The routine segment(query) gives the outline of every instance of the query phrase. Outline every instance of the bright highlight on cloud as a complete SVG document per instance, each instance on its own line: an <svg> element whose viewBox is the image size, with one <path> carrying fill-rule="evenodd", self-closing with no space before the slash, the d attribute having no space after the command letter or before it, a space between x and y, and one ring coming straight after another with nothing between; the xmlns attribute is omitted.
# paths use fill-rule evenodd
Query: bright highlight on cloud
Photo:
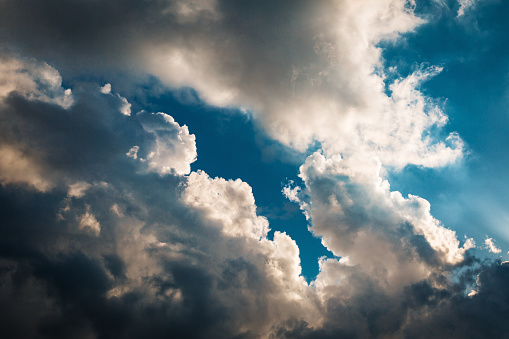
<svg viewBox="0 0 509 339"><path fill-rule="evenodd" d="M131 115L131 105L127 100L126 98L121 96L117 93L116 96L120 101L121 104L119 109L121 113L127 116ZM104 94L111 94L111 84L107 83L107 84L100 88L100 92Z"/></svg>
<svg viewBox="0 0 509 339"><path fill-rule="evenodd" d="M148 55L144 56L146 68L171 86L193 86L205 100L215 105L247 107L264 125L274 138L302 151L316 139L334 153L371 152L380 157L385 164L403 168L408 163L432 167L441 166L461 158L463 145L461 139L454 133L445 142L426 137L425 132L433 126L442 127L447 119L438 106L419 92L417 88L422 81L439 73L440 69L436 67L422 69L407 77L390 84L391 96L384 93L384 71L381 65L381 49L376 46L382 41L397 40L398 36L413 30L424 21L413 15L405 1L366 1L362 2L322 2L318 5L299 3L307 15L297 28L286 21L268 22L269 17L252 17L238 5L227 5L225 15L238 15L224 20L231 23L233 29L225 30L221 20L211 19L191 23L192 29L203 33L203 38L192 39L186 44L172 41L147 48ZM259 49L250 45L251 39L260 39L271 49ZM225 53L224 44L225 38L231 46ZM275 5L283 13L291 8ZM237 35L237 27L245 33ZM182 31L184 39L188 32Z"/></svg>
<svg viewBox="0 0 509 339"><path fill-rule="evenodd" d="M141 112L136 115L145 131L152 134L154 138L153 146L149 149L148 154L143 161L147 161L150 171L154 171L160 174L167 174L173 171L178 175L187 174L191 171L190 165L196 160L197 155L196 151L195 136L189 133L187 126L180 126L171 116L161 112L157 113L149 114L145 112ZM138 146L134 146L127 154L136 160L137 154Z"/></svg>
<svg viewBox="0 0 509 339"><path fill-rule="evenodd" d="M3 310L0 323L8 337L237 338L444 338L503 337L507 332L509 266L489 256L502 252L488 236L474 254L475 240L438 221L428 200L392 189L388 179L410 167L424 170L460 166L469 149L460 134L448 127L447 104L426 91L425 84L447 71L446 66L393 58L402 66L415 65L400 74L387 67L385 48L405 48L406 39L428 23L419 1L388 0L340 1L188 1L92 3L56 1L1 2L0 12L0 112L0 303ZM229 154L234 147L244 147L243 135L224 149L205 147L203 163L198 161L200 135L191 128L192 109L220 115L226 130L232 114L246 114L282 151L299 155L293 178L276 178L289 184L272 189L275 195L284 194L289 212L306 219L307 229L332 255L315 259L320 273L306 281L301 262L308 254L291 234L293 225L278 225L279 231L257 204L257 187L246 180L200 169L217 154L227 154L230 163L219 167L245 174L251 151L244 150L242 160ZM171 93L181 102L160 112L160 105ZM459 1L458 17L473 9L473 2ZM188 101L178 91L183 88L199 97ZM268 185L267 173L259 171L257 180ZM262 141L251 141L261 149ZM36 42L31 32L39 32Z"/></svg>
<svg viewBox="0 0 509 339"><path fill-rule="evenodd" d="M57 70L47 64L28 59L29 60L18 59L7 56L2 56L0 70L3 76L0 82L0 100L4 100L9 94L14 92L19 95L21 95L30 100L34 100L56 104L64 108L69 108L73 103L73 98L71 89L65 89L61 87L62 83L62 79Z"/></svg>
<svg viewBox="0 0 509 339"><path fill-rule="evenodd" d="M478 0L458 0L460 6L457 13L457 16L460 17L464 15L466 11L470 10L471 9L476 5L477 1Z"/></svg>
<svg viewBox="0 0 509 339"><path fill-rule="evenodd" d="M493 253L497 254L502 252L502 250L495 245L493 239L486 236L485 243L486 248L492 253Z"/></svg>

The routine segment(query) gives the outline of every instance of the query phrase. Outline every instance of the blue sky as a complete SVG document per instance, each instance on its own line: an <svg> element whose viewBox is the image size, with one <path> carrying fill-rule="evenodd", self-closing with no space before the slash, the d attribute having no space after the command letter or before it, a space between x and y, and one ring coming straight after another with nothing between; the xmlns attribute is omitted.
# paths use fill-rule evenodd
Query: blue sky
<svg viewBox="0 0 509 339"><path fill-rule="evenodd" d="M509 263L508 162L508 5L500 0L225 1L183 0L145 1L0 1L0 300L0 323L8 337L92 337L281 338L391 337L400 338L472 338L507 337Z"/></svg>

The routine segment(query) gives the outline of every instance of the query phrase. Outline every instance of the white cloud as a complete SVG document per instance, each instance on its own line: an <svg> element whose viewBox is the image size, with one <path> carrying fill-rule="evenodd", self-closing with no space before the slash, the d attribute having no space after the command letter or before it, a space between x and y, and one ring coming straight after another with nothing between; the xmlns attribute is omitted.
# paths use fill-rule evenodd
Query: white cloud
<svg viewBox="0 0 509 339"><path fill-rule="evenodd" d="M466 11L470 10L476 5L477 1L478 0L458 0L459 6L458 13L457 11L457 16L460 17L464 15Z"/></svg>
<svg viewBox="0 0 509 339"><path fill-rule="evenodd" d="M486 235L485 244L486 248L492 253L493 253L497 254L502 252L502 250L495 245L494 240Z"/></svg>
<svg viewBox="0 0 509 339"><path fill-rule="evenodd" d="M57 70L45 63L29 60L0 56L0 100L4 99L10 92L15 92L30 100L36 100L56 104L66 109L73 105L74 101L71 90L62 88L62 78Z"/></svg>
<svg viewBox="0 0 509 339"><path fill-rule="evenodd" d="M81 198L85 195L86 191L92 186L89 183L85 182L76 182L76 183L69 185L68 196L68 197Z"/></svg>
<svg viewBox="0 0 509 339"><path fill-rule="evenodd" d="M288 199L293 202L295 202L299 203L300 201L298 195L301 189L299 186L295 186L294 188L291 188L291 184L292 186L294 182L291 179L288 184L289 185L284 186L282 190L283 195Z"/></svg>
<svg viewBox="0 0 509 339"><path fill-rule="evenodd" d="M243 313L238 315L242 320L239 325L260 336L266 336L272 329L274 324L292 317L305 317L309 323L316 324L320 316L317 311L313 292L301 275L299 252L297 244L286 233L274 232L273 241L266 239L269 229L267 218L257 215L251 187L240 180L226 180L222 178L210 178L204 171L190 173L182 195L182 201L193 209L205 227L220 231L221 237L211 240L205 233L200 241L210 258L208 270L214 272L214 265L223 262L230 262L231 258L240 258L261 273L262 284L255 290L249 288L249 280L242 281L238 287L221 297L224 304L235 309L242 304ZM260 307L265 310L260 314Z"/></svg>
<svg viewBox="0 0 509 339"><path fill-rule="evenodd" d="M314 140L320 141L329 154L369 152L379 157L383 164L400 168L410 164L432 167L443 166L455 161L463 155L463 142L454 132L442 141L426 134L429 128L443 126L448 119L438 105L417 90L420 83L440 72L441 68L420 69L406 78L398 80L391 85L391 95L385 94L385 77L381 61L381 49L376 45L383 40L397 40L400 34L410 32L424 21L414 15L411 2L399 0L352 2L325 2L301 9L307 13L298 27L289 27L279 22L269 22L262 26L262 20L253 21L246 17L241 31L237 31L232 27L227 31L216 25L228 17L228 10L237 11L236 4L225 8L218 21L204 21L193 25L195 31L202 32L203 36L194 35L186 37L187 44L158 41L157 45L147 44L144 67L171 86L190 86L197 89L202 98L213 105L247 107L262 123L273 138L302 151ZM279 32L262 41L264 48L253 48L246 36L262 36L265 32Z"/></svg>
<svg viewBox="0 0 509 339"><path fill-rule="evenodd" d="M138 157L137 152L138 154L139 148L139 146L134 146L129 149L129 151L125 154L129 157L136 160Z"/></svg>
<svg viewBox="0 0 509 339"><path fill-rule="evenodd" d="M103 87L100 88L100 92L104 94L110 94L111 92L111 85L110 83L106 83Z"/></svg>
<svg viewBox="0 0 509 339"><path fill-rule="evenodd" d="M83 253L94 263L117 257L123 268L119 274L105 265L110 289L105 295L119 304L130 291L140 299L136 307L154 309L163 304L164 316L182 315L179 321L196 311L208 316L209 307L217 306L233 334L225 337L248 335L255 337L277 336L279 326L294 319L305 321L304 329L319 329L329 317L346 328L359 327L358 337L371 337L371 317L380 314L393 315L379 300L388 299L391 305L405 304L408 288L427 280L434 284L430 290L445 288L449 266L459 263L474 241L467 239L462 247L454 232L443 227L431 214L427 200L394 192L380 174L384 166L401 168L408 164L435 167L453 162L461 156L464 145L455 133L440 142L425 135L429 128L441 127L448 121L439 104L419 91L419 84L440 72L439 68L420 69L390 85L391 95L386 95L379 43L385 39L396 40L399 34L410 32L423 21L413 15L410 1L390 0L342 1L303 5L301 26L247 13L236 1L221 5L197 0L171 2L164 12L186 27L176 26L172 33L139 43L146 53L144 66L172 86L193 86L212 105L249 107L274 138L301 151L314 140L318 140L325 151L311 154L299 170L304 186L282 188L286 198L298 203L311 223L310 229L337 258L320 258L320 275L309 287L301 275L299 247L286 233L274 232L273 240L268 240L269 224L265 217L258 215L251 187L239 179L210 178L204 171L191 172L191 164L197 159L195 136L165 113L139 113L138 118L149 141L130 148L126 155L159 175L175 175L160 192L162 182L153 176L144 176L142 185L130 176L121 178L122 192L102 192L100 197L93 196L85 179L76 180L67 188L68 197L81 198L81 210L66 205L61 212L74 213L78 228L99 237L61 245ZM0 169L4 182L23 182L43 191L48 189L36 166L19 151L0 148L0 153L15 159ZM7 81L2 90L7 95L11 87L28 98L40 89L22 76L13 88ZM105 84L100 92L118 97L122 114L130 115L130 103ZM58 74L48 68L50 76L41 76L44 81L62 86ZM102 168L114 179L119 167ZM274 3L279 15L293 9ZM213 313L214 329L223 326ZM179 201L172 201L174 192L180 192ZM389 337L401 324L385 332Z"/></svg>
<svg viewBox="0 0 509 339"><path fill-rule="evenodd" d="M234 181L221 178L209 178L205 172L200 171L190 173L187 183L187 186L183 194L183 200L188 204L197 208L204 210L208 218L221 220L222 231L226 234L233 236L249 236L258 239L266 237L269 230L267 218L256 216L256 208L251 188L248 184L238 179Z"/></svg>
<svg viewBox="0 0 509 339"><path fill-rule="evenodd" d="M454 231L444 228L430 213L430 205L425 199L410 195L406 199L397 191L390 192L389 183L380 177L381 164L375 159L359 155L343 159L337 155L328 157L318 153L310 155L300 169L300 176L305 183L300 205L311 219L310 230L322 239L322 243L338 257L348 257L348 266L343 262L337 262L333 259L324 262L340 275L335 278L323 268L315 283L316 286L327 286L331 280L344 280L346 284L349 279L340 276L362 273L371 279L375 279L381 288L393 291L426 278L434 271L437 261L446 264L456 264L461 261L466 250L473 247L473 241L469 240L461 247Z"/></svg>
<svg viewBox="0 0 509 339"><path fill-rule="evenodd" d="M137 116L146 132L152 133L155 139L147 157L145 159L148 164L148 169L162 175L170 173L173 171L177 174L182 175L190 173L191 170L190 165L195 161L197 156L195 138L194 134L190 134L187 125L180 126L171 116L161 112L151 114L144 112L139 112Z"/></svg>
<svg viewBox="0 0 509 339"><path fill-rule="evenodd" d="M122 104L121 103L120 112L123 114L127 116L130 116L131 112L131 105L127 100L126 98L121 96L117 94L118 98L120 99Z"/></svg>
<svg viewBox="0 0 509 339"><path fill-rule="evenodd" d="M96 217L92 214L90 210L91 210L90 205L86 205L86 211L79 219L79 228L82 229L86 229L92 232L95 236L99 236L101 229L100 223L97 221Z"/></svg>
<svg viewBox="0 0 509 339"><path fill-rule="evenodd" d="M437 103L426 97L417 89L422 82L440 73L442 69L435 67L420 69L407 77L396 81L390 85L391 94L389 104L376 116L371 117L368 121L362 122L357 130L359 134L353 136L354 151L362 151L371 153L379 158L384 165L402 168L408 164L413 164L428 167L440 167L454 162L463 156L463 142L456 133L449 134L445 141L436 141L431 136L426 136L426 132L435 127L440 128L446 124L448 118L442 111Z"/></svg>

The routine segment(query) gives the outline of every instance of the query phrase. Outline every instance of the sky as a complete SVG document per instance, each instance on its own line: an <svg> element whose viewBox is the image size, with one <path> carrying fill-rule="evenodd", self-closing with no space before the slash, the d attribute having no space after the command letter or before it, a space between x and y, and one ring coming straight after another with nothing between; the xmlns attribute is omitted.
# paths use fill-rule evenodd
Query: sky
<svg viewBox="0 0 509 339"><path fill-rule="evenodd" d="M509 3L502 0L320 0L316 1L132 0L0 0L0 325L5 338L509 338L509 226L509 153L509 57Z"/></svg>

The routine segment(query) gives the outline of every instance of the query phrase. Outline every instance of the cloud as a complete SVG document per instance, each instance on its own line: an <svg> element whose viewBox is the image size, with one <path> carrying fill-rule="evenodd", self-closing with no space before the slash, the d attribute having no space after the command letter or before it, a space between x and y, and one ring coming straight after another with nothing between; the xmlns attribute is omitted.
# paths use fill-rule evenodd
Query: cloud
<svg viewBox="0 0 509 339"><path fill-rule="evenodd" d="M307 201L300 206L311 216L313 229L322 236L326 246L338 256L346 255L340 249L354 246L352 242L360 231L388 233L395 229L402 227L410 227L415 235L423 236L432 248L439 253L443 261L452 264L460 262L466 249L471 248L469 243L464 249L458 248L459 244L454 232L445 228L435 219L431 216L429 203L424 199L410 195L406 199L397 191L390 192L389 182L380 177L381 166L377 159L360 156L356 159L343 159L338 156L327 157L317 152L308 157L304 165L300 169L300 176L306 184ZM328 227L338 227L338 229L327 230ZM315 214L318 220L312 220ZM350 233L353 239L348 236Z"/></svg>
<svg viewBox="0 0 509 339"><path fill-rule="evenodd" d="M390 84L392 93L386 93L380 43L389 41L396 42L402 35L410 33L425 21L413 14L415 4L401 0L352 2L321 1L311 4L304 1L276 3L262 1L257 3L214 1L205 3L201 1L186 2L178 1L158 2L142 5L130 2L119 7L116 1L98 9L85 2L79 2L80 11L68 10L65 18L60 18L58 13L38 4L3 4L2 13L25 18L31 25L30 31L39 30L39 40L33 41L27 27L17 25L4 16L3 27L8 28L11 38L5 43L20 46L46 58L49 49L37 47L44 40L47 46L64 46L58 55L51 55L70 74L77 64L93 74L104 68L136 70L154 75L171 87L190 86L197 90L201 98L212 105L242 107L253 113L274 139L302 151L316 140L335 153L370 152L379 157L384 165L401 168L408 164L436 167L453 162L462 156L463 143L456 133L443 137L427 134L428 128L444 126L446 118L439 106L416 89L422 81L439 72L437 68L422 69L407 77ZM77 14L89 16L86 26L73 25ZM50 27L41 18L41 13L57 16ZM122 7L122 21L113 9ZM75 34L82 37L78 46L73 38ZM80 51L87 47L86 58ZM65 54L75 58L59 58Z"/></svg>
<svg viewBox="0 0 509 339"><path fill-rule="evenodd" d="M197 154L196 149L195 136L189 133L188 127L185 125L181 126L169 115L160 112L151 114L144 112L139 112L137 116L145 131L152 134L155 139L146 158L150 171L154 171L162 175L170 173L173 171L178 174L187 174L191 171L190 164L196 161ZM131 156L128 151L128 156L135 158L136 152Z"/></svg>
<svg viewBox="0 0 509 339"><path fill-rule="evenodd" d="M430 318L420 317L418 312L414 318L415 322L411 324L405 334L418 338L425 337L429 335L442 335L446 336L471 338L487 336L504 336L507 330L507 324L499 320L507 314L507 310L501 301L507 297L503 285L507 283L508 264L498 262L484 267L478 278L478 293L469 297L462 295L455 295L449 296L445 294L439 300ZM436 292L430 294L428 298L436 298ZM492 307L487 307L487 303L492 303Z"/></svg>
<svg viewBox="0 0 509 339"><path fill-rule="evenodd" d="M131 112L131 105L127 100L126 98L121 96L117 93L115 96L119 99L121 103L120 108L120 112L126 116L130 116ZM107 83L102 87L100 88L100 92L104 94L109 94L113 95L111 92L111 84Z"/></svg>
<svg viewBox="0 0 509 339"><path fill-rule="evenodd" d="M493 239L486 236L485 242L484 242L486 247L491 253L495 253L497 254L502 252L502 251L499 247L498 249L494 243Z"/></svg>
<svg viewBox="0 0 509 339"><path fill-rule="evenodd" d="M32 159L26 157L21 151L11 147L3 145L0 149L0 181L2 185L11 184L25 184L35 189L43 192L47 191L52 187L52 183L43 176L39 167Z"/></svg>
<svg viewBox="0 0 509 339"><path fill-rule="evenodd" d="M317 151L308 157L300 169L300 174L305 186L299 194L300 206L308 218L310 231L321 239L323 245L338 258L323 258L320 262L320 273L312 283L318 296L325 306L333 300L340 305L349 305L353 317L358 317L363 326L369 326L362 318L362 306L349 302L353 298L388 298L380 305L373 305L373 309L384 308L391 298L399 298L408 286L426 280L463 262L466 251L473 247L473 240L469 239L461 246L454 231L447 229L431 216L429 203L424 199L409 195L406 199L398 191L391 191L388 182L380 177L380 163L375 159L359 155L357 159L325 156ZM395 310L394 321L403 317L404 310ZM402 325L395 324L394 331Z"/></svg>
<svg viewBox="0 0 509 339"><path fill-rule="evenodd" d="M126 337L166 337L170 334L189 337L317 337L397 335L418 333L424 321L438 321L439 314L449 314L452 324L458 301L477 302L477 294L471 297L456 292L473 284L467 277L479 275L478 295L487 296L491 281L501 278L488 272L489 264L475 269L464 257L468 242L461 247L453 232L445 229L429 213L429 203L412 195L406 198L389 190L389 184L380 177L380 161L369 156L347 157L317 153L310 155L300 170L303 185L285 190L310 216L310 228L338 258L321 258L319 276L309 286L301 275L300 252L296 242L284 233L274 232L270 240L268 220L258 214L251 187L246 182L211 177L202 171L191 172L186 176L174 171L146 170L149 162L163 159L171 166L188 166L194 157L181 156L196 146L187 129L168 115L143 113L130 117L120 116L115 98L98 94L95 86L82 87L69 109L11 94L6 103L12 107L33 107L25 117L25 124L34 130L59 131L53 124L42 126L32 110L65 124L64 132L76 124L86 129L85 133L65 133L66 142L57 148L50 141L45 148L37 148L45 174L52 179L54 189L31 194L5 186L0 191L2 225L0 229L2 277L1 302L7 304L20 299L25 306L30 301L30 321L21 322L25 315L16 309L8 318L11 324L4 324L12 336L28 335L57 337L122 335ZM448 276L458 265L470 271L457 286ZM67 167L58 160L79 150L81 154ZM40 145L37 132L23 138L23 144ZM93 107L102 107L89 125L85 124ZM12 116L2 110L4 128L8 127ZM120 126L135 131L125 135L118 132ZM60 179L48 174L58 172ZM3 139L7 145L15 139ZM102 173L96 178L89 172ZM483 321L471 325L484 326ZM98 135L101 142L92 142ZM160 152L149 158L150 152Z"/></svg>
<svg viewBox="0 0 509 339"><path fill-rule="evenodd" d="M269 230L268 226L268 222L266 218L256 216L256 208L251 188L248 184L238 179L234 181L220 178L210 179L206 173L201 171L191 173L188 179L186 189L183 194L183 201L197 208L206 211L208 218L221 220L222 231L233 236L246 236L258 239L266 237ZM237 202L232 205L233 201Z"/></svg>
<svg viewBox="0 0 509 339"><path fill-rule="evenodd" d="M507 263L481 261L468 253L475 243L469 238L462 243L432 215L427 200L391 190L383 172L410 164L435 168L458 161L465 149L457 133L443 135L440 130L448 121L440 103L419 90L420 84L442 72L440 67L419 67L407 76L386 82L381 43L395 43L425 22L414 14L413 2L394 0L291 2L200 1L124 2L53 1L48 3L29 1L0 3L1 64L0 101L0 280L1 324L9 337L223 337L227 338L394 337L498 337L507 332ZM190 169L197 157L195 135L165 112L130 114L133 107L141 106L135 89L151 73L170 87L191 86L210 105L241 108L253 115L274 139L301 152L315 142L320 151L310 154L300 169L301 186L283 188L283 193L306 213L311 231L335 257L319 259L320 273L309 285L301 275L300 252L296 242L284 232L270 232L268 220L258 212L251 185L239 179L229 180ZM69 78L73 90L63 88L60 72L45 63L7 53L4 48L50 61ZM129 71L125 81L112 82L126 97L114 92L104 77ZM495 243L488 237L485 243L492 251Z"/></svg>
<svg viewBox="0 0 509 339"><path fill-rule="evenodd" d="M88 229L92 232L97 236L100 234L101 227L100 224L95 217L90 211L90 206L86 204L86 212L80 217L79 221L79 225L80 229Z"/></svg>
<svg viewBox="0 0 509 339"><path fill-rule="evenodd" d="M292 8L277 6L273 9L282 16L290 15L290 10L308 10L299 27L289 26L284 22L263 22L270 17L251 20L248 13L235 5L222 6L223 13L218 22L228 22L228 32L216 27L216 21L206 22L207 40L191 39L187 45L170 42L148 47L145 62L147 69L171 86L191 86L197 89L203 99L215 105L248 107L262 123L273 138L302 151L315 140L321 141L333 153L371 152L380 157L384 164L401 168L410 163L430 167L442 166L461 157L463 146L461 139L452 133L444 144L425 134L433 126L442 127L447 119L437 105L420 93L416 88L424 80L439 73L439 68L422 69L404 79L398 80L391 85L392 95L384 94L384 76L381 66L381 50L375 46L382 40L395 39L400 34L409 32L422 23L402 1L388 1L382 5L379 1L359 4L335 3L321 3L312 9L300 3ZM267 49L254 49L242 34L259 40ZM231 46L226 52L222 45L226 39ZM269 31L279 34L267 35ZM206 29L198 26L196 30Z"/></svg>
<svg viewBox="0 0 509 339"><path fill-rule="evenodd" d="M129 150L126 154L127 156L132 158L136 160L138 157L137 152L138 154L139 148L139 146L134 146L129 149Z"/></svg>
<svg viewBox="0 0 509 339"><path fill-rule="evenodd" d="M2 136L2 145L15 144L37 158L41 168L41 177L51 181L51 190L25 191L7 185L0 190L2 226L0 230L1 278L10 283L1 287L1 304L9 304L15 300L30 301L30 320L22 323L23 313L16 311L9 316L11 325L2 323L11 337L36 336L64 337L73 336L104 336L115 333L133 337L148 333L153 337L165 337L169 335L227 337L242 335L257 337L270 332L274 323L313 311L315 306L304 301L314 298L301 273L299 251L295 242L284 233L275 232L272 240L267 239L268 221L257 214L251 186L239 180L213 179L203 172L193 172L187 177L182 176L196 156L194 137L168 115L143 113L132 117L118 115L116 98L99 94L93 84L80 88L72 106L65 110L59 105L25 97L13 92L7 97L2 114L2 129L8 129L17 122L16 115L23 113L24 130L31 130L19 140L7 133ZM134 163L124 152L135 141L139 146L139 153L154 152L145 163ZM196 326L195 317L202 317L201 326ZM41 143L40 135L46 137L53 136ZM173 170L155 166L162 163ZM84 130L77 134L75 125ZM118 129L127 129L129 133L123 134ZM60 143L59 133L67 142ZM151 174L152 170L165 176ZM151 171L145 171L147 162ZM155 309L158 317L151 316Z"/></svg>
<svg viewBox="0 0 509 339"><path fill-rule="evenodd" d="M10 95L20 96L31 102L40 102L57 105L64 109L69 109L74 101L71 90L62 88L62 79L58 71L46 64L33 60L19 59L2 55L0 59L0 73L3 77L0 81L0 109L2 119L6 120L1 128L3 133L0 146L0 181L1 185L10 184L24 184L42 192L47 191L53 187L52 179L45 177L43 166L39 163L37 154L31 154L30 150L24 149L20 143L20 132L16 129L27 127L22 124L17 127L15 121L20 118L10 112Z"/></svg>
<svg viewBox="0 0 509 339"><path fill-rule="evenodd" d="M127 116L130 116L131 112L131 105L127 100L125 97L121 97L119 94L118 96L122 102L122 105L120 111L123 114Z"/></svg>
<svg viewBox="0 0 509 339"><path fill-rule="evenodd" d="M476 5L477 1L478 0L458 0L459 6L458 12L457 13L457 17L460 17L464 15L466 11L468 11L470 10Z"/></svg>
<svg viewBox="0 0 509 339"><path fill-rule="evenodd" d="M68 194L69 197L80 198L84 196L86 191L87 190L92 186L88 183L84 182L79 182L69 185L69 189Z"/></svg>
<svg viewBox="0 0 509 339"><path fill-rule="evenodd" d="M107 83L102 87L100 89L101 93L106 94L110 94L111 92L111 84Z"/></svg>
<svg viewBox="0 0 509 339"><path fill-rule="evenodd" d="M0 80L0 100L4 100L12 91L30 100L36 100L44 102L57 104L64 108L69 108L73 103L73 98L71 89L66 89L62 88L62 79L58 71L45 63L41 63L34 60L26 60L2 55L0 62L0 72L2 75L2 80Z"/></svg>
<svg viewBox="0 0 509 339"><path fill-rule="evenodd" d="M282 193L290 201L299 203L300 202L300 198L298 196L301 189L299 186L295 186L294 188L291 188L291 184L292 186L294 182L293 181L289 181L287 185L283 187Z"/></svg>

